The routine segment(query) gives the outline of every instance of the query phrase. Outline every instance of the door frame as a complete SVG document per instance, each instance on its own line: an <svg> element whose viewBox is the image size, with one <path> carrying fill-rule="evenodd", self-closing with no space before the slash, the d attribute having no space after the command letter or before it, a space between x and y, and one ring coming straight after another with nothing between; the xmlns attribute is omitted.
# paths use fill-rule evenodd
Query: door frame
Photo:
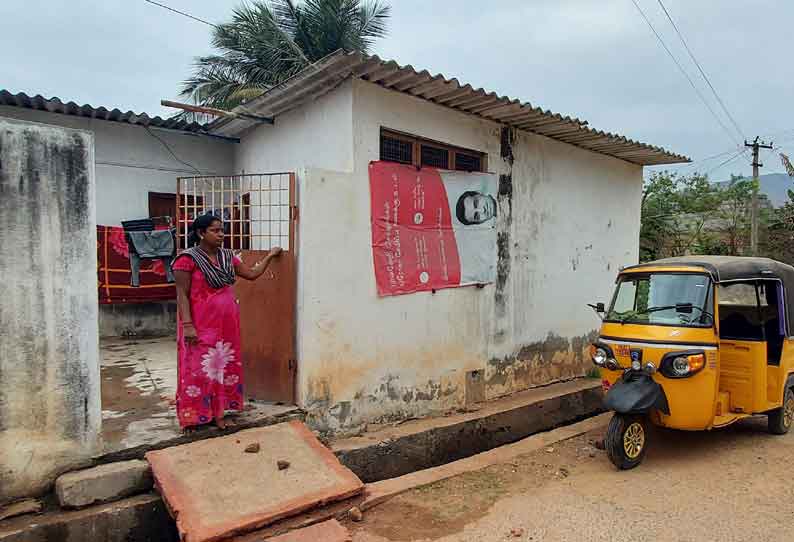
<svg viewBox="0 0 794 542"><path fill-rule="evenodd" d="M276 401L291 404L297 404L298 396L298 287L298 271L299 259L297 238L299 234L298 225L299 216L296 175L294 172L273 172L275 173L199 176L177 177L176 202L176 223L177 237L186 236L188 222L183 217L183 203L193 210L193 214L197 216L200 207L203 212L207 212L206 205L209 205L209 200L204 193L199 198L195 192L195 182L199 180L218 179L229 179L262 176L288 176L288 245L280 258L289 258L291 271L295 285L291 301L293 311L291 330L291 350L288 362L291 383L288 396ZM249 246L253 245L254 222L251 218L250 206L248 212L248 223ZM193 194L188 190L182 190L182 186L192 180L194 184ZM235 252L247 253L268 251L235 248ZM248 205L250 205L250 195L252 190L244 191L240 189L241 202L243 195L249 196ZM183 241L177 241L178 248ZM244 215L241 208L241 220Z"/></svg>

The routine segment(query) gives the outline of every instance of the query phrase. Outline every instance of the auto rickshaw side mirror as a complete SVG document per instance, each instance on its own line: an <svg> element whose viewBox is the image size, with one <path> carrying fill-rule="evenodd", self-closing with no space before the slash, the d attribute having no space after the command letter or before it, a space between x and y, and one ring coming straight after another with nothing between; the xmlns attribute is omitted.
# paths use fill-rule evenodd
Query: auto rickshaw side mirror
<svg viewBox="0 0 794 542"><path fill-rule="evenodd" d="M592 304L588 304L588 306L592 308L597 314L601 315L606 312L605 311L605 307L604 303L598 302L600 303Z"/></svg>

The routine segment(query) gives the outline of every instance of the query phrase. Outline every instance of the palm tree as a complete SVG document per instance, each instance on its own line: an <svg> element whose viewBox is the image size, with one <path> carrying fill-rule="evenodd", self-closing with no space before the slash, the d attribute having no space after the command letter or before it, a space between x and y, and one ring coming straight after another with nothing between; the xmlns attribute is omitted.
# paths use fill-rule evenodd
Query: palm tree
<svg viewBox="0 0 794 542"><path fill-rule="evenodd" d="M261 94L268 89L300 71L312 63L337 50L368 52L375 39L386 36L386 21L390 14L390 7L378 0L306 0L302 2L291 0L252 0L234 9L232 21L215 26L212 42L220 53L198 58L193 76L183 83L181 95L200 105L228 110Z"/></svg>

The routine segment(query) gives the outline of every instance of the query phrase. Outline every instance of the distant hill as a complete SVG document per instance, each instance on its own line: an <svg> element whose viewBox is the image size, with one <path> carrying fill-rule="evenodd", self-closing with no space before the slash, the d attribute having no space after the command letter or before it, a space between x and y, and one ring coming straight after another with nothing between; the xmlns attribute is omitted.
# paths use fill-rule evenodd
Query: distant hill
<svg viewBox="0 0 794 542"><path fill-rule="evenodd" d="M760 186L760 193L766 195L774 207L781 207L788 199L788 189L794 190L794 178L782 173L773 173L759 176ZM731 181L722 181L715 184L724 185Z"/></svg>

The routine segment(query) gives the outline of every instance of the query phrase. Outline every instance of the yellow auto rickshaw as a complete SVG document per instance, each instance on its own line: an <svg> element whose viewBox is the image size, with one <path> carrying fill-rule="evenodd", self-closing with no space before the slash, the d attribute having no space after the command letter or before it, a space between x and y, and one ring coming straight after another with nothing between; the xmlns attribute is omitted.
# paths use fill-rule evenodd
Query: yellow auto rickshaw
<svg viewBox="0 0 794 542"><path fill-rule="evenodd" d="M590 348L593 363L599 367L605 394L605 407L615 413L609 424L604 444L611 462L620 469L629 469L639 465L645 455L648 439L647 423L669 428L694 431L724 427L749 416L766 414L770 433L787 434L794 418L794 326L789 320L794 317L794 267L769 259L719 256L691 256L667 259L620 270L611 304L607 308L601 303L592 306L603 318L599 339Z"/></svg>

